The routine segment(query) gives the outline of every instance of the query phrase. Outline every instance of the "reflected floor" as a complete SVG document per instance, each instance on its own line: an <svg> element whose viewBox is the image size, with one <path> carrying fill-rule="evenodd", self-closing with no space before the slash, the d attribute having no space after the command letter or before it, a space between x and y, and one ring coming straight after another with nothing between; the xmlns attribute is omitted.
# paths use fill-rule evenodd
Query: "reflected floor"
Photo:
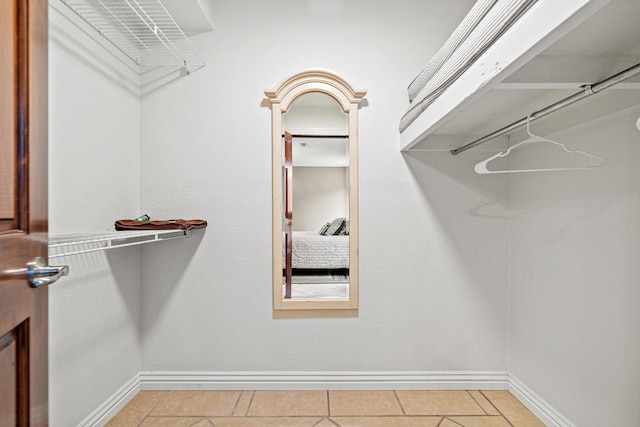
<svg viewBox="0 0 640 427"><path fill-rule="evenodd" d="M349 288L349 284L347 283L331 282L333 283L326 282L322 283L297 283L294 276L292 287L292 299L307 299L311 298L315 299L330 298L348 298ZM283 293L285 292L284 285L283 286Z"/></svg>
<svg viewBox="0 0 640 427"><path fill-rule="evenodd" d="M349 294L349 277L348 270L333 271L314 270L316 271L306 270L298 271L294 269L294 273L292 277L292 299L323 299L348 298ZM285 292L285 285L283 276L283 295Z"/></svg>
<svg viewBox="0 0 640 427"><path fill-rule="evenodd" d="M349 276L342 274L308 274L298 275L294 274L292 277L292 282L295 286L295 284L311 284L309 283L318 284L348 284L349 280Z"/></svg>

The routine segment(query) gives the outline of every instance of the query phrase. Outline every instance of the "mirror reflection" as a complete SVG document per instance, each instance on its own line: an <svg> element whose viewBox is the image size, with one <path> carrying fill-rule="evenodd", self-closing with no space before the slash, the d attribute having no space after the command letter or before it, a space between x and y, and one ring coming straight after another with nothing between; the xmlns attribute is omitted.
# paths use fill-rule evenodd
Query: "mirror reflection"
<svg viewBox="0 0 640 427"><path fill-rule="evenodd" d="M15 190L14 175L14 160L15 156L11 146L7 143L13 141L2 138L0 141L0 231L7 230L12 228L14 216L14 194Z"/></svg>
<svg viewBox="0 0 640 427"><path fill-rule="evenodd" d="M321 93L308 93L296 99L283 118L283 182L283 276L282 278L284 299L296 299L349 298L349 143L348 115L331 96Z"/></svg>

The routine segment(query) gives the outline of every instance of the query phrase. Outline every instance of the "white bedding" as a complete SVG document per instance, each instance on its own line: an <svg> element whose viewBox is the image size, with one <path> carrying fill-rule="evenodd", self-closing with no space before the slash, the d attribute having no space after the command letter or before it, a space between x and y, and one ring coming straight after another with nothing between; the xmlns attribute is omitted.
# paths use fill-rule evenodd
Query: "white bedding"
<svg viewBox="0 0 640 427"><path fill-rule="evenodd" d="M349 268L349 235L327 236L320 235L315 231L293 231L293 254L292 267L300 269L338 269ZM284 256L284 246L283 249L283 266L285 261Z"/></svg>
<svg viewBox="0 0 640 427"><path fill-rule="evenodd" d="M399 132L403 132L457 79L531 7L538 0L502 0L496 1L478 0L472 9L433 59L434 63L429 64L414 80L409 87L409 97L411 104L408 110L401 119Z"/></svg>

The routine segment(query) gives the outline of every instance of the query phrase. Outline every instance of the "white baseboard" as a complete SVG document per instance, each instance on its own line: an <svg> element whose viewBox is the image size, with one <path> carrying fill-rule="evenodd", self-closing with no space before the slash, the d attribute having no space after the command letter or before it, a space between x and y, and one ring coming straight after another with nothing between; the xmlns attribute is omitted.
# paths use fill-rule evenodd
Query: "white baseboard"
<svg viewBox="0 0 640 427"><path fill-rule="evenodd" d="M409 390L413 389L466 390L507 390L508 372L309 372L244 372L222 373L194 372L142 372L140 376L141 390L357 390Z"/></svg>
<svg viewBox="0 0 640 427"><path fill-rule="evenodd" d="M572 423L528 387L507 372L498 371L484 372L472 372L440 371L438 372L326 372L234 372L230 373L212 372L142 372L131 379L78 426L97 427L104 425L141 390L508 390L543 422L550 427L576 427Z"/></svg>
<svg viewBox="0 0 640 427"><path fill-rule="evenodd" d="M78 424L78 427L99 427L103 426L121 409L140 391L140 375L138 374L133 377L86 418Z"/></svg>
<svg viewBox="0 0 640 427"><path fill-rule="evenodd" d="M523 383L509 373L508 386L508 390L544 423L549 427L577 427L573 423L568 420L547 402Z"/></svg>

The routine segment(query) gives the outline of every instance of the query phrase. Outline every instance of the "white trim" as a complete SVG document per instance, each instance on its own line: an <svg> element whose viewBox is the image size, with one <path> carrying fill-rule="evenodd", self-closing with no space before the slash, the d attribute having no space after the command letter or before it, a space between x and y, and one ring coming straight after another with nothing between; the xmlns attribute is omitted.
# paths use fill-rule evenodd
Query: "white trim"
<svg viewBox="0 0 640 427"><path fill-rule="evenodd" d="M132 378L82 422L78 426L103 426L141 390L507 390L549 427L577 427L537 394L507 371L464 371L386 372L195 372L151 372L145 371Z"/></svg>
<svg viewBox="0 0 640 427"><path fill-rule="evenodd" d="M279 372L233 372L229 373L215 372L142 372L140 376L141 390L313 390L421 390L426 389L437 390L507 390L508 372L463 372L445 371L443 372Z"/></svg>
<svg viewBox="0 0 640 427"><path fill-rule="evenodd" d="M101 405L82 421L78 425L78 427L99 426L103 426L112 418L132 399L136 396L141 389L140 386L140 374L136 374Z"/></svg>
<svg viewBox="0 0 640 427"><path fill-rule="evenodd" d="M507 390L513 394L517 399L533 413L548 427L576 427L576 425L570 421L532 390L514 376L509 374Z"/></svg>

